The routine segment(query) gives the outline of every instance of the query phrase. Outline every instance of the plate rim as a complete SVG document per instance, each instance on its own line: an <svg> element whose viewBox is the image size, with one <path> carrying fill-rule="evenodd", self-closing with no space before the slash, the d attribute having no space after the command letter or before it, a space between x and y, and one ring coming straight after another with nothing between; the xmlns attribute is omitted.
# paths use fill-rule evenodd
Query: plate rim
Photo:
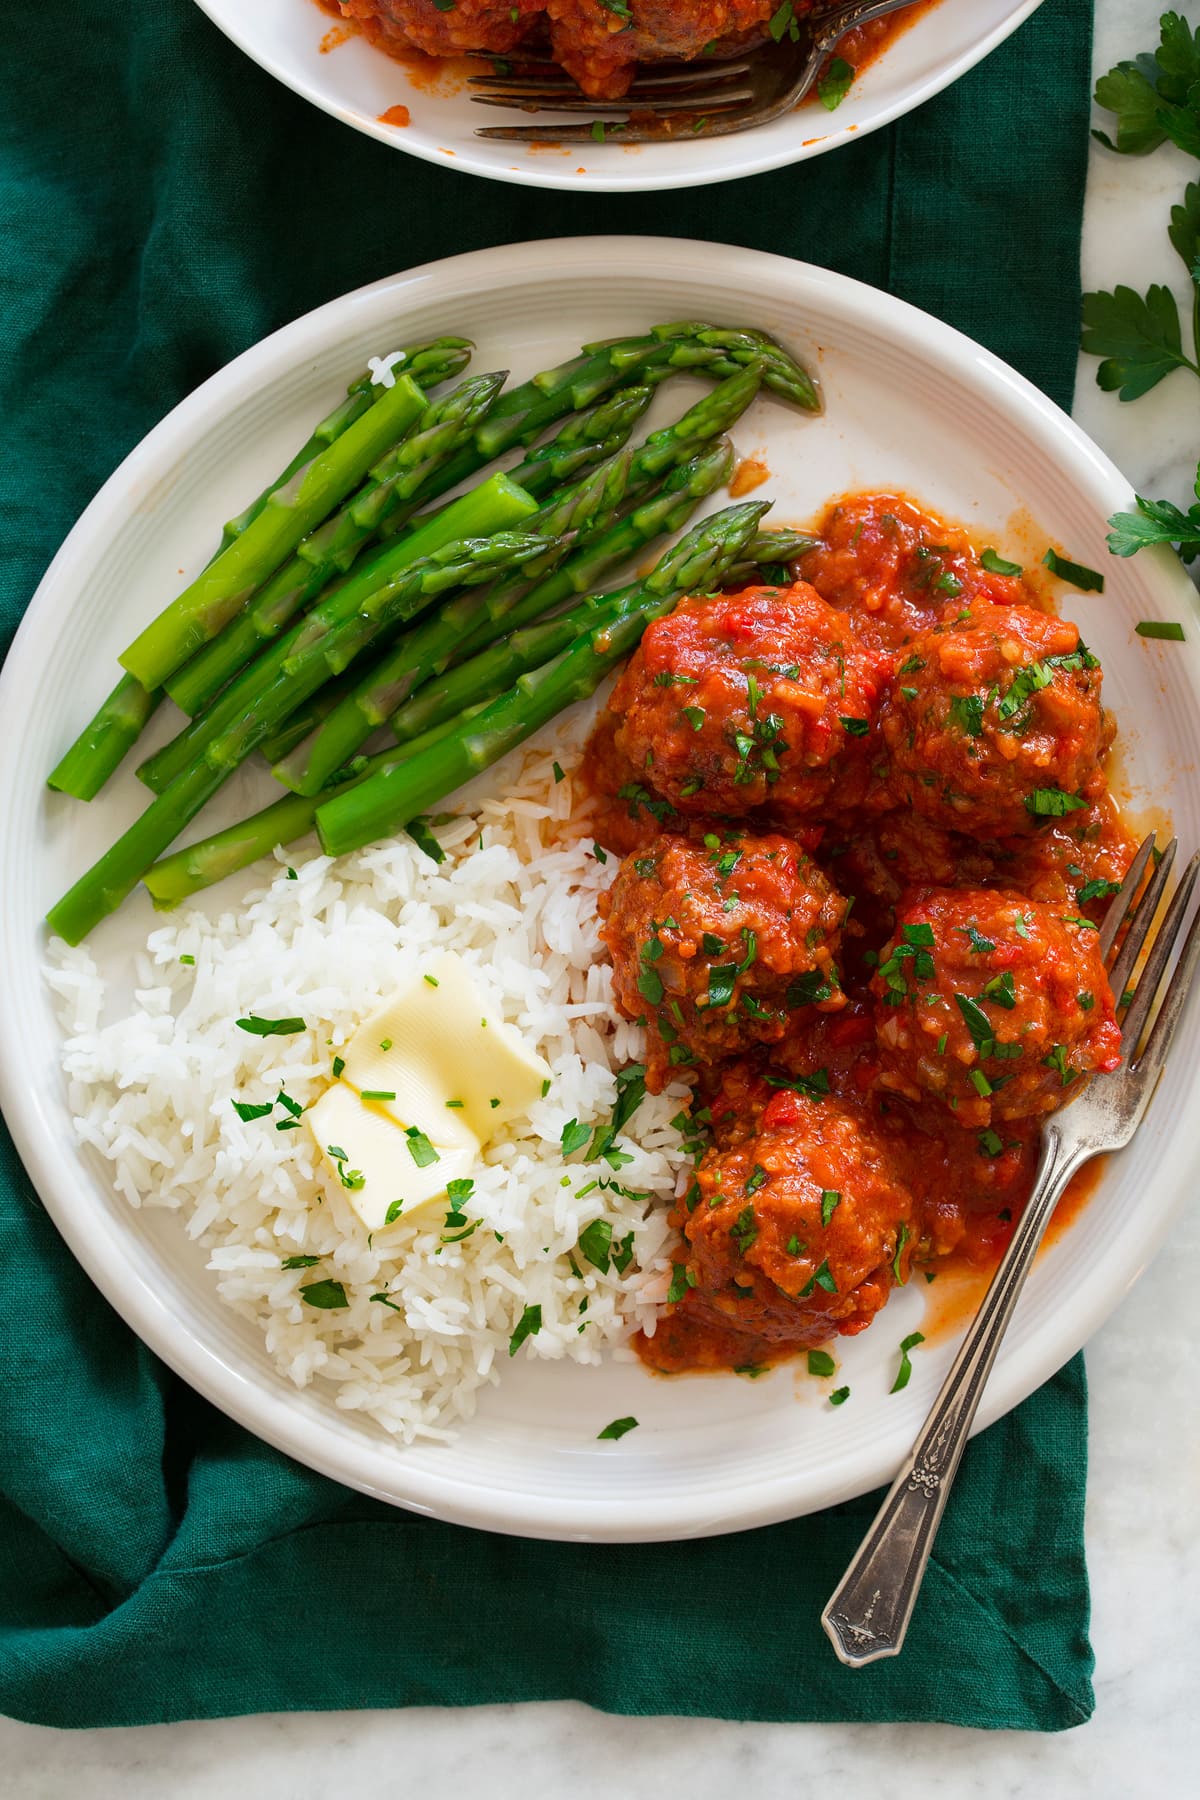
<svg viewBox="0 0 1200 1800"><path fill-rule="evenodd" d="M886 1447L853 1475L803 1472L807 1491L790 1475L730 1497L580 1500L481 1488L454 1475L405 1468L404 1450L375 1440L346 1441L279 1405L272 1385L245 1375L177 1319L157 1293L123 1264L117 1237L102 1213L77 1206L80 1146L58 1143L37 1086L23 1081L24 1064L11 1010L0 1008L0 1103L27 1173L69 1249L114 1309L160 1359L230 1417L281 1451L338 1482L410 1511L501 1533L570 1541L655 1542L737 1531L801 1515L864 1493L890 1478L898 1461ZM130 482L177 435L192 436L244 386L272 379L323 352L344 310L387 298L400 307L406 294L492 280L585 279L596 267L641 270L649 256L664 278L682 282L711 270L714 249L722 256L722 276L791 287L790 300L811 308L836 303L845 314L860 308L877 328L882 305L894 335L954 354L962 376L1006 392L1072 451L1079 487L1093 486L1099 506L1127 505L1133 490L1115 465L1057 405L1003 361L934 316L845 275L769 253L687 239L596 236L498 247L448 258L366 284L284 325L225 365L161 419L106 480L53 557L27 609L0 674L0 713L35 680L63 572L120 524L109 516ZM1188 1195L1182 1179L1121 1279L1074 1295L1068 1330L1048 1326L1034 1342L1001 1357L974 1424L982 1431L1052 1376L1108 1317L1157 1252ZM0 833L8 827L20 750L13 733L0 732ZM1195 606L1195 593L1181 565L1166 552L1151 559L1164 595ZM0 967L15 941L6 924L0 942Z"/></svg>
<svg viewBox="0 0 1200 1800"><path fill-rule="evenodd" d="M918 85L911 94L879 109L878 114L861 123L839 126L815 140L799 141L794 149L749 158L745 164L714 172L689 174L686 185L700 187L738 180L808 161L869 135L913 111L963 77L985 59L1035 12L1044 0L1016 0L1011 16L999 22L968 50ZM194 0L202 12L244 55L283 85L320 110L374 140L440 168L447 168L445 149L397 137L395 130L341 103L301 72L290 71L281 57L261 55L249 45L250 32L226 12L227 0ZM551 169L498 168L473 159L477 153L458 147L452 153L456 170L500 183L558 191L624 193L662 191L678 185L671 175L618 178L595 174L558 173ZM742 142L740 138L712 142Z"/></svg>

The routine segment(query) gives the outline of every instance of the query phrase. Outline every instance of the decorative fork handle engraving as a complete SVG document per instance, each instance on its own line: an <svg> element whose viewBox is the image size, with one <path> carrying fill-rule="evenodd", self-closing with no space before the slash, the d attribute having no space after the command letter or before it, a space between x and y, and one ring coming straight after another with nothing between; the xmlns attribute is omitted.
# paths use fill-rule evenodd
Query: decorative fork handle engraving
<svg viewBox="0 0 1200 1800"><path fill-rule="evenodd" d="M979 1401L1019 1295L1054 1208L1069 1178L1092 1151L1067 1143L1053 1124L1047 1126L1033 1192L975 1319L922 1430L846 1574L822 1613L822 1623L841 1661L854 1668L899 1653Z"/></svg>

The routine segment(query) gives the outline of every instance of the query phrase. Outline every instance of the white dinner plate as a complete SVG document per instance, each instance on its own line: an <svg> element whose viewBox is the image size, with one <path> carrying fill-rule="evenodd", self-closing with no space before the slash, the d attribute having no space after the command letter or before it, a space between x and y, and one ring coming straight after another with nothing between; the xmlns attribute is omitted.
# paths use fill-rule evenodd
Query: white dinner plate
<svg viewBox="0 0 1200 1800"><path fill-rule="evenodd" d="M369 1494L453 1521L531 1536L632 1541L723 1532L793 1516L869 1490L893 1474L924 1416L954 1351L953 1332L935 1334L916 1356L911 1386L891 1396L898 1346L942 1286L898 1291L870 1331L836 1345L851 1401L831 1410L822 1387L787 1364L755 1382L728 1376L656 1379L634 1363L590 1369L518 1359L453 1445L398 1448L363 1416L338 1410L319 1381L301 1392L274 1370L253 1327L218 1300L214 1280L175 1216L132 1211L73 1139L50 996L41 979L45 910L140 808L146 796L128 768L91 807L49 793L43 777L112 681L116 653L207 558L217 526L263 486L371 354L450 329L478 340L477 369L510 365L522 379L588 340L683 317L754 323L776 334L820 373L828 407L816 418L761 398L736 430L739 448L766 456L779 520L804 521L846 489L901 490L970 529L976 541L1032 562L1049 542L1107 574L1104 596L1070 594L1064 603L1104 662L1105 693L1120 723L1121 775L1135 808L1167 810L1187 850L1200 839L1200 643L1190 582L1169 553L1116 562L1105 550L1105 516L1132 500L1126 480L1068 418L1009 367L928 315L838 275L755 252L683 241L612 238L520 245L456 258L384 280L322 307L252 348L181 403L119 467L70 534L33 599L0 682L0 1102L37 1189L71 1249L118 1311L163 1359L223 1410L289 1454ZM1049 1377L1104 1320L1156 1251L1189 1185L1200 1078L1200 1008L1191 1010L1147 1121L1130 1150L1108 1162L1090 1204L1039 1260L1012 1325L977 1420L987 1426ZM121 972L155 918L142 892L90 939L103 973ZM1132 628L1145 617L1188 619L1188 643L1143 640ZM631 1414L641 1427L618 1443L598 1443L581 1423ZM230 815L273 784L263 770L244 772ZM679 410L694 382L668 383L652 420Z"/></svg>
<svg viewBox="0 0 1200 1800"><path fill-rule="evenodd" d="M759 173L814 157L893 121L951 84L993 50L1035 10L1041 0L945 0L907 26L857 80L845 101L832 114L814 101L771 124L737 136L659 145L586 144L525 146L477 138L476 127L520 118L472 104L460 64L439 73L423 58L416 73L337 22L313 0L197 0L216 25L258 64L306 99L355 128L428 161L503 181L576 191L632 191L700 185ZM406 127L384 122L383 115L398 104L410 109Z"/></svg>

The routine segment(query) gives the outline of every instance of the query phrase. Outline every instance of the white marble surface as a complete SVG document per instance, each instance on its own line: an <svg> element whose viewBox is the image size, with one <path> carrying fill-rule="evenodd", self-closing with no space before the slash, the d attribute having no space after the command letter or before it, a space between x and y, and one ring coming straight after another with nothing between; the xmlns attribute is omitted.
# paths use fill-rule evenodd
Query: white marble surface
<svg viewBox="0 0 1200 1800"><path fill-rule="evenodd" d="M636 1797L671 1789L714 1800L736 1786L773 1800L807 1778L878 1789L897 1800L1006 1800L1033 1791L1061 1800L1188 1790L1200 1761L1196 1617L1200 1612L1200 1552L1196 1540L1200 1479L1192 1324L1200 1271L1200 1219L1195 1210L1088 1350L1092 1405L1088 1540L1094 1598L1097 1710L1089 1724L1055 1738L922 1727L781 1726L607 1718L571 1704L397 1713L274 1716L109 1732L60 1733L0 1720L0 1791L16 1800L222 1800L231 1792L252 1792L261 1800L306 1800L337 1791L443 1799L475 1786L483 1769L497 1800L568 1793L577 1800L619 1791ZM1167 149L1141 163L1093 150L1083 268L1087 286L1166 280L1185 296L1186 280L1165 236L1166 212L1198 165ZM1187 502L1200 446L1198 394L1190 376L1177 374L1135 407L1123 407L1093 386L1094 363L1083 362L1076 416L1143 490ZM1159 0L1098 0L1097 69L1155 43Z"/></svg>

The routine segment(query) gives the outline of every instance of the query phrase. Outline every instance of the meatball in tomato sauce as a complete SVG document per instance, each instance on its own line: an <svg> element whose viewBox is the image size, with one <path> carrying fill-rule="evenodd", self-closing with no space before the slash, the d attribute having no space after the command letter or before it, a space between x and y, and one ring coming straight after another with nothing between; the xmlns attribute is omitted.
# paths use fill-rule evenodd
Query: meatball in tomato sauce
<svg viewBox="0 0 1200 1800"><path fill-rule="evenodd" d="M652 1091L660 1091L670 1074L784 1038L804 1015L844 1005L836 962L846 903L800 846L786 836L714 831L692 837L665 832L647 851L625 858L608 897L603 936L612 958L616 1001L627 1017L647 1019L647 1079Z"/></svg>
<svg viewBox="0 0 1200 1800"><path fill-rule="evenodd" d="M897 658L895 676L879 721L890 764L887 784L894 802L944 826L977 836L1007 837L1037 828L1045 818L1082 810L1103 788L1102 759L1112 735L1101 705L1101 671L1071 622L1023 606L984 604L919 637Z"/></svg>
<svg viewBox="0 0 1200 1800"><path fill-rule="evenodd" d="M1070 1097L1071 1086L1092 1072L1113 1070L1119 1062L1121 1038L1095 927L1086 919L1005 891L933 888L911 892L898 912L895 934L881 951L871 987L876 1006L876 1034L881 1062L879 1085L917 1101L933 1096L951 1110L961 1125L974 1128L1047 1114Z"/></svg>
<svg viewBox="0 0 1200 1800"><path fill-rule="evenodd" d="M895 1157L867 1119L832 1096L809 1096L784 1090L762 1115L758 1136L735 1148L707 1155L698 1171L683 1229L687 1253L684 1278L689 1290L676 1322L665 1320L651 1345L650 1358L661 1334L663 1361L680 1351L672 1336L698 1337L714 1321L769 1344L805 1347L863 1330L883 1305L892 1286L908 1279L914 1241L912 1193L897 1173Z"/></svg>
<svg viewBox="0 0 1200 1800"><path fill-rule="evenodd" d="M834 802L843 807L865 788L868 757L864 741L871 729L887 664L860 643L848 618L834 610L805 582L786 588L757 587L734 593L686 599L666 618L651 624L608 702L619 719L614 746L645 782L683 815L737 814L765 806L787 820L819 816Z"/></svg>

